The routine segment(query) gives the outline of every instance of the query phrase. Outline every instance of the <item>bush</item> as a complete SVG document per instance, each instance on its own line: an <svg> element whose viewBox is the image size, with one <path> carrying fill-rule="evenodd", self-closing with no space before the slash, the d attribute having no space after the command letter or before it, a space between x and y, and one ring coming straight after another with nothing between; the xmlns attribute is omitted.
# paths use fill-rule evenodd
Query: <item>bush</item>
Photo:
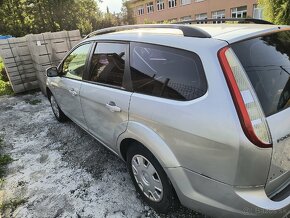
<svg viewBox="0 0 290 218"><path fill-rule="evenodd" d="M0 80L7 82L9 81L7 74L5 69L4 64L1 58L0 59Z"/></svg>
<svg viewBox="0 0 290 218"><path fill-rule="evenodd" d="M0 80L7 82L9 81L5 68L1 68L3 69L0 69Z"/></svg>
<svg viewBox="0 0 290 218"><path fill-rule="evenodd" d="M13 91L11 86L9 82L7 82L0 80L0 96L5 95L9 95L13 94Z"/></svg>
<svg viewBox="0 0 290 218"><path fill-rule="evenodd" d="M0 57L0 96L5 95L9 95L13 94L13 90L12 90L11 86L8 81L9 81L8 77L7 76L3 61L2 60Z"/></svg>

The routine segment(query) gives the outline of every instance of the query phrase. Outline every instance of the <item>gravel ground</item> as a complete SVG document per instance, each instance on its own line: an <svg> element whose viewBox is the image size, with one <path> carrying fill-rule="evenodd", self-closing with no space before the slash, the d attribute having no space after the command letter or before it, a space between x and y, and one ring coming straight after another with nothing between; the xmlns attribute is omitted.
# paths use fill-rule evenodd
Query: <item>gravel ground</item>
<svg viewBox="0 0 290 218"><path fill-rule="evenodd" d="M13 97L0 97L0 137L4 139L5 145L5 152L10 154L14 160L8 167L8 173L0 192L0 203L14 202L16 209L8 209L1 215L5 217L33 217L37 218L46 217L99 217L165 217L157 213L143 203L134 188L124 163L118 158L72 122L58 123L54 117L47 99L40 93L36 93ZM177 211L166 216L167 217L205 217L195 212L182 207Z"/></svg>

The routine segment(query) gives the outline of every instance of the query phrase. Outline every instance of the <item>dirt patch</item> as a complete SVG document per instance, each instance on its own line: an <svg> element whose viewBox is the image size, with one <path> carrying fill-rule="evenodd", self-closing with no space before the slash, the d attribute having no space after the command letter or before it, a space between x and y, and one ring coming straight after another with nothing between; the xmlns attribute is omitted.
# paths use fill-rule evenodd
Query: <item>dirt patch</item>
<svg viewBox="0 0 290 218"><path fill-rule="evenodd" d="M157 213L142 202L137 194L131 181L125 165L121 160L106 149L99 143L73 123L69 122L62 124L56 121L46 98L40 93L36 93L22 96L6 97L0 97L0 133L6 145L6 152L10 154L14 161L9 165L8 174L2 186L2 201L16 203L12 210L6 212L5 216L18 217L99 217L160 217ZM193 211L182 208L167 217L203 217Z"/></svg>

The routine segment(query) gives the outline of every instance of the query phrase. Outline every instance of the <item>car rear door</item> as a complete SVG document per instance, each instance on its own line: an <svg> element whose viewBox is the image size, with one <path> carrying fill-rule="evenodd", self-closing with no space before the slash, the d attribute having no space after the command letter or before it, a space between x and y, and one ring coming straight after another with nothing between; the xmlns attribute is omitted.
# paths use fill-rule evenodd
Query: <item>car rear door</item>
<svg viewBox="0 0 290 218"><path fill-rule="evenodd" d="M273 146L272 159L266 186L266 192L270 197L278 193L282 190L286 190L286 187L290 185L290 31L281 31L236 43L231 46L241 62L250 80L258 98L265 115L271 133ZM285 197L289 196L288 192Z"/></svg>
<svg viewBox="0 0 290 218"><path fill-rule="evenodd" d="M62 76L58 78L58 82L54 83L53 89L53 93L55 93L55 97L63 112L79 125L86 128L86 125L81 106L80 99L80 95L79 97L82 82L82 78L85 73L87 69L87 61L90 51L92 43L85 43L78 46L69 54L66 57L60 65L59 70Z"/></svg>
<svg viewBox="0 0 290 218"><path fill-rule="evenodd" d="M114 150L117 138L121 133L125 131L127 126L129 105L131 95L130 86L127 79L129 68L129 45L126 43L111 43L101 42L96 44L91 56L90 69L81 89L81 102L84 115L89 131L98 139Z"/></svg>

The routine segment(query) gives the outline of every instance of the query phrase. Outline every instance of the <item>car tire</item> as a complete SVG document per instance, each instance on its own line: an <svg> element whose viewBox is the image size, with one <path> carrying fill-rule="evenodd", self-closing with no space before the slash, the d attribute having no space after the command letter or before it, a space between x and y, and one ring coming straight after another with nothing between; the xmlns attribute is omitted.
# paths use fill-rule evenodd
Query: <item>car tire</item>
<svg viewBox="0 0 290 218"><path fill-rule="evenodd" d="M62 111L56 101L55 97L51 94L49 98L52 110L56 118L59 122L63 122L67 121L67 117Z"/></svg>
<svg viewBox="0 0 290 218"><path fill-rule="evenodd" d="M176 194L172 185L163 168L158 161L150 151L142 145L135 142L132 146L130 146L127 152L127 166L131 177L135 187L137 191L142 197L145 202L159 213L167 214L175 209L179 206L179 202Z"/></svg>

